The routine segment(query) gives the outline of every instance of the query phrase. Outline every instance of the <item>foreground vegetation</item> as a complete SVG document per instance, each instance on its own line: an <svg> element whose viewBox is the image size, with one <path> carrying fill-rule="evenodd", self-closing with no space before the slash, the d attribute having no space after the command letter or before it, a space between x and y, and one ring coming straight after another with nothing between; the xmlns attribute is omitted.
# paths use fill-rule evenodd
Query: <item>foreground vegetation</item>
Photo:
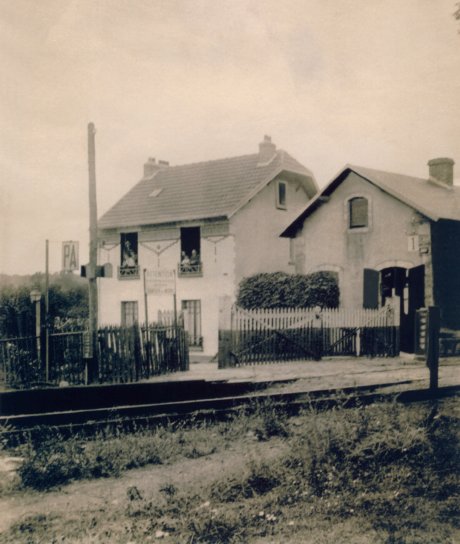
<svg viewBox="0 0 460 544"><path fill-rule="evenodd" d="M15 485L42 491L77 479L119 476L124 470L149 464L181 466L185 459L200 459L200 463L212 463L217 458L235 460L235 450L241 457L234 471L216 470L210 482L197 478L182 486L175 481L162 485L159 493L151 495L141 486L126 486L124 500L118 505L108 504L98 511L71 516L50 514L28 517L13 525L0 542L60 542L63 535L66 542L153 542L159 540L181 543L286 542L313 543L361 542L402 543L446 543L458 541L460 533L458 497L459 437L458 419L454 415L459 400L455 399L440 404L406 406L390 403L320 412L312 408L295 418L288 418L278 406L257 404L224 423L192 425L188 428L167 427L155 430L139 430L128 435L121 432L85 440L76 437L64 441L49 437L36 444L28 443L22 450L25 460L19 471L20 482ZM252 444L266 445L254 456L246 458Z"/></svg>

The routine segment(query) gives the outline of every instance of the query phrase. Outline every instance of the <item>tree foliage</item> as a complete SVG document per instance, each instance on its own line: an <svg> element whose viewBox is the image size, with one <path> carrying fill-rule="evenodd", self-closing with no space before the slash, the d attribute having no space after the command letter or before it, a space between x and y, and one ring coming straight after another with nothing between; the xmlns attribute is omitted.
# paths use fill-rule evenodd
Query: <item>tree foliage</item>
<svg viewBox="0 0 460 544"><path fill-rule="evenodd" d="M35 308L30 299L30 290L37 289L42 293L41 304L42 325L44 318L45 302L44 298L45 288L45 279L44 274L39 273L26 277L21 284L4 285L0 287L0 337L12 337L31 336L35 335ZM49 291L49 322L51 326L56 318L64 319L73 318L86 318L88 314L88 292L86 281L71 274L58 274L50 276Z"/></svg>
<svg viewBox="0 0 460 544"><path fill-rule="evenodd" d="M334 308L339 306L339 291L337 275L332 272L317 272L307 275L291 275L281 272L261 273L244 279L240 282L237 300L237 304L245 309L266 308L288 308L311 307L319 306L323 308Z"/></svg>

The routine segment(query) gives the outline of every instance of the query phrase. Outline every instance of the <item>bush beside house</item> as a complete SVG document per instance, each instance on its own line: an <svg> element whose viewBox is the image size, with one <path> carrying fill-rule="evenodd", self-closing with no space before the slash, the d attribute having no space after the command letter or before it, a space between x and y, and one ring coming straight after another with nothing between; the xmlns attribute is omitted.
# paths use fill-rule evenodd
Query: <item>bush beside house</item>
<svg viewBox="0 0 460 544"><path fill-rule="evenodd" d="M337 275L332 272L317 272L306 275L292 275L281 272L258 274L245 278L240 282L237 300L237 305L245 309L302 308L319 306L323 308L335 308L339 306L339 291Z"/></svg>

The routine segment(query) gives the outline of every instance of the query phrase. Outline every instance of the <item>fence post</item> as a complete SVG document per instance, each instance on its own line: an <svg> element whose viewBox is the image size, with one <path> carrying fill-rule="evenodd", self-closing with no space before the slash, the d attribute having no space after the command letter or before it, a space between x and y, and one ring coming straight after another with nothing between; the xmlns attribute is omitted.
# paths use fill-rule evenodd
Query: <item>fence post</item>
<svg viewBox="0 0 460 544"><path fill-rule="evenodd" d="M439 343L440 321L440 311L439 307L431 306L428 307L427 324L427 330L426 363L429 369L430 377L430 391L436 391L438 387L439 354Z"/></svg>

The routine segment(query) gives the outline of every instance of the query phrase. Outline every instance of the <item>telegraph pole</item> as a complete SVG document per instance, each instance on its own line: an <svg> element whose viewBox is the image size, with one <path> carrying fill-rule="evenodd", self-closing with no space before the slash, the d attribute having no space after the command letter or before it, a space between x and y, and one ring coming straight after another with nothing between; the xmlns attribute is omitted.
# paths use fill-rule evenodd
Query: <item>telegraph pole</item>
<svg viewBox="0 0 460 544"><path fill-rule="evenodd" d="M89 254L88 280L89 292L89 325L90 355L88 369L88 379L89 383L97 381L98 377L97 331L98 327L97 273L97 209L96 186L95 155L95 135L96 131L93 123L88 123L88 159L89 181L89 219L90 231Z"/></svg>

